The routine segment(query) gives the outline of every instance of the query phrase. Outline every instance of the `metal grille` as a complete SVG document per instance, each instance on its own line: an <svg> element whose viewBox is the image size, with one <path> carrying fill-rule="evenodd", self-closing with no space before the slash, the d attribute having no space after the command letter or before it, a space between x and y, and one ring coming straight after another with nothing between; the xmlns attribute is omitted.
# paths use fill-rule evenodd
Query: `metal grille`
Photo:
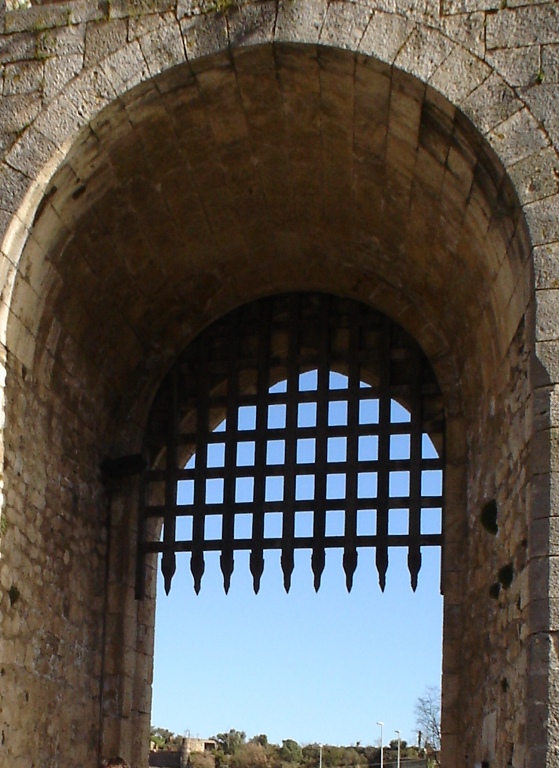
<svg viewBox="0 0 559 768"><path fill-rule="evenodd" d="M234 551L248 550L255 592L259 590L266 550L280 550L285 589L289 591L296 549L310 549L315 588L319 589L327 548L342 548L347 588L351 589L360 547L375 548L380 587L384 590L390 547L407 547L412 589L416 589L422 547L442 544L443 409L436 381L422 350L397 324L363 304L322 294L289 294L259 300L234 311L202 333L181 356L166 377L153 404L145 441L151 465L144 471L139 516L137 594L143 596L146 554L162 552L161 565L167 593L176 569L176 552L188 552L196 593L200 589L206 551L218 551L226 592L234 569ZM394 517L405 520L404 530L393 531Z"/></svg>

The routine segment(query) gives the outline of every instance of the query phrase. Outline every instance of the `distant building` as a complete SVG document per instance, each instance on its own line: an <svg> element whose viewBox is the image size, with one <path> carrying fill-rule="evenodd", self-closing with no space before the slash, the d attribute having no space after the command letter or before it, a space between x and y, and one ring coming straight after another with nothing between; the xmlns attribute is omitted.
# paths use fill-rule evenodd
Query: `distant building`
<svg viewBox="0 0 559 768"><path fill-rule="evenodd" d="M210 739L203 739L187 737L183 739L183 744L182 749L187 756L193 753L211 752L216 750L217 746L217 741Z"/></svg>
<svg viewBox="0 0 559 768"><path fill-rule="evenodd" d="M217 741L210 739L204 739L184 737L180 748L170 749L156 749L150 748L149 759L149 764L150 768L184 768L188 765L190 754L195 753L213 752L217 747Z"/></svg>

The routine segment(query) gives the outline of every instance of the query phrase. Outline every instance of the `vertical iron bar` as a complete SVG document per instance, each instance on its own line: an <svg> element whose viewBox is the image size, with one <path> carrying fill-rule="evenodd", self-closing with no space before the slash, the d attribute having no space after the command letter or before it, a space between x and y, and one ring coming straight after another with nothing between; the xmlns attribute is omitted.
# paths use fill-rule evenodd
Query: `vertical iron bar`
<svg viewBox="0 0 559 768"><path fill-rule="evenodd" d="M253 586L255 594L259 593L261 579L264 568L263 546L264 530L264 514L263 507L265 499L267 443L268 392L270 385L270 372L269 367L272 326L271 319L273 315L273 299L260 304L259 313L258 354L256 422L255 443L254 488L252 526L252 548L250 556L250 569L253 579Z"/></svg>
<svg viewBox="0 0 559 768"><path fill-rule="evenodd" d="M236 470L238 439L239 383L239 369L240 363L239 354L240 338L244 336L244 324L241 309L232 316L227 326L227 358L226 367L227 375L226 382L227 390L225 435L224 478L222 517L222 542L220 560L220 565L223 577L224 591L228 593L234 566L234 526L235 522L234 507L236 492Z"/></svg>
<svg viewBox="0 0 559 768"><path fill-rule="evenodd" d="M195 593L199 593L205 568L204 549L205 526L206 490L207 471L209 420L209 363L212 344L212 340L206 339L202 342L199 338L196 348L198 378L196 424L196 436L194 484L192 549L190 567L194 582Z"/></svg>
<svg viewBox="0 0 559 768"><path fill-rule="evenodd" d="M328 472L327 461L329 398L329 377L330 373L329 358L330 336L329 297L321 294L319 307L318 344L319 342L318 360L317 406L316 419L316 447L314 485L313 548L311 565L314 576L314 589L318 591L325 565L325 544L327 497L327 476Z"/></svg>
<svg viewBox="0 0 559 768"><path fill-rule="evenodd" d="M163 536L164 549L162 555L161 568L164 579L165 594L169 594L172 579L176 569L175 541L176 535L177 477L176 473L177 467L177 436L178 384L179 368L175 367L172 372L170 383L168 420L168 429L166 445L165 501L164 527Z"/></svg>
<svg viewBox="0 0 559 768"><path fill-rule="evenodd" d="M410 450L409 531L408 566L413 592L417 587L418 575L421 567L422 557L419 541L421 525L422 449L422 429L423 419L422 384L423 378L422 357L416 349L409 351L413 361L410 391L410 409L411 413L410 434Z"/></svg>
<svg viewBox="0 0 559 768"><path fill-rule="evenodd" d="M358 438L360 387L361 376L359 359L360 343L360 306L356 303L352 303L349 310L348 370L348 387L347 394L348 424L346 440L346 488L344 536L345 540L343 559L343 566L346 578L346 586L349 593L352 589L354 574L357 568L358 556L356 545L357 522Z"/></svg>
<svg viewBox="0 0 559 768"><path fill-rule="evenodd" d="M297 467L296 442L298 407L299 363L299 325L301 314L301 298L299 294L295 294L289 297L287 373L286 414L284 476L281 567L283 574L285 591L289 593L294 565L295 509L295 482Z"/></svg>
<svg viewBox="0 0 559 768"><path fill-rule="evenodd" d="M378 473L377 480L378 484L377 501L377 534L376 563L380 587L383 592L386 584L386 574L388 566L388 548L387 544L388 530L389 498L390 439L391 415L390 369L391 365L391 323L389 319L383 316L381 320L380 378L379 399L379 429L378 452Z"/></svg>

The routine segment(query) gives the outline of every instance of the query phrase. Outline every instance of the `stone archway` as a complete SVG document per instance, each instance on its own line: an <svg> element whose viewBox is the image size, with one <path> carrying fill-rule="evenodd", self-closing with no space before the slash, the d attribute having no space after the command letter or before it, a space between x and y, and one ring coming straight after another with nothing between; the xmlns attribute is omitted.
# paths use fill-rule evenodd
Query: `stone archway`
<svg viewBox="0 0 559 768"><path fill-rule="evenodd" d="M394 15L331 4L318 36L311 11L287 10L298 39L282 43L281 24L274 27L277 42L221 51L225 39L236 42L236 30L264 33L267 6L234 14L200 15L183 28L190 64L146 54L155 39L165 39L180 60L176 22L127 21L128 45L121 39L122 20L91 21L84 34L114 33L119 45L67 87L12 149L7 172L9 203L16 211L4 242L13 266L7 275L5 481L7 530L3 539L3 586L12 592L5 619L6 711L19 726L6 729L6 746L15 760L45 750L51 761L75 760L93 766L98 751L120 750L139 762L148 725L152 607L133 603L134 480L106 489L98 471L103 459L137 451L152 395L173 359L198 331L237 305L266 294L292 290L330 291L377 307L405 327L423 347L437 374L445 400L448 427L444 693L445 759L449 765L468 765L494 750L497 761L529 766L548 750L546 734L527 715L549 678L538 673L534 690L529 683L541 637L528 616L537 593L540 624L549 606L541 575L536 585L528 582L527 552L530 503L527 459L532 432L530 363L533 351L533 301L529 239L515 189L498 158L464 114L421 79L440 85L452 62L468 62L471 91L452 95L486 131L490 140L517 159L509 137L521 125L536 127L530 113L511 98L496 119L505 83L448 37ZM374 31L391 26L394 66L367 55L377 43ZM500 535L492 536L478 523L482 508L496 499ZM545 223L547 203L525 207L535 244ZM494 600L488 595L502 568L511 566L515 578ZM21 203L18 166L36 183ZM51 728L49 700L58 700L66 712ZM13 716L22 690L32 703ZM345 15L343 28L327 22L336 12ZM120 96L105 89L109 71ZM36 746L29 742L30 722L38 733ZM466 88L463 80L447 77L453 88ZM499 738L492 738L491 723L499 722ZM545 550L545 528L535 543Z"/></svg>

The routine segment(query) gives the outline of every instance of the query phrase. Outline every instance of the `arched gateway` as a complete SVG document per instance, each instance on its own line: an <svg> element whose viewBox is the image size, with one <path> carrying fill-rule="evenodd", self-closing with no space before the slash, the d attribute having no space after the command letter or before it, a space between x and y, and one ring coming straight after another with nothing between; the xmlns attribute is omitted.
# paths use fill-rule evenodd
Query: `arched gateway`
<svg viewBox="0 0 559 768"><path fill-rule="evenodd" d="M119 752L143 766L149 724L153 633L153 570L147 571L145 600L135 600L139 475L109 478L101 470L141 451L155 394L182 352L219 318L264 297L307 293L333 296L382 314L415 341L435 374L445 419L443 766L453 768L481 765L544 768L557 760L556 563L555 423L557 240L556 79L557 5L483 2L363 3L308 1L211 4L166 0L102 3L75 0L4 12L0 49L3 77L0 179L3 504L0 531L0 753L6 765L94 768L101 754Z"/></svg>

